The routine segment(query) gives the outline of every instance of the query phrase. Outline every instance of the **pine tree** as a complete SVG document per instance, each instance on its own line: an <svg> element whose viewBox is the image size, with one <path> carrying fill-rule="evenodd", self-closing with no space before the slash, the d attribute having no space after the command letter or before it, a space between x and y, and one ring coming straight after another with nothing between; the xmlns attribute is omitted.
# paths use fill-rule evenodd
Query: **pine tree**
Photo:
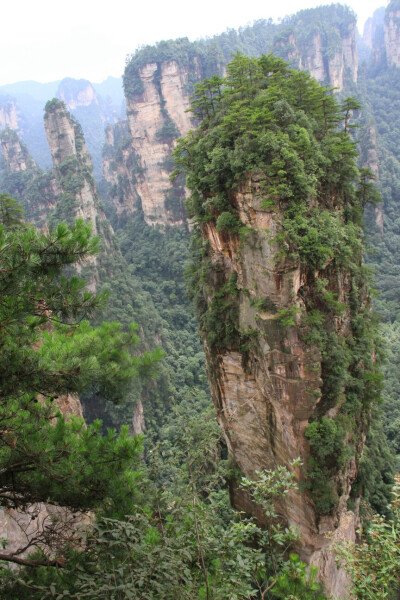
<svg viewBox="0 0 400 600"><path fill-rule="evenodd" d="M22 510L31 503L48 502L64 506L74 511L91 510L106 515L125 515L129 510L135 497L137 464L141 440L129 436L126 428L118 435L111 429L104 437L100 421L86 428L83 419L61 415L57 401L60 395L81 392L89 389L113 400L121 399L127 386L133 377L151 373L160 353L133 355L137 338L134 324L124 332L118 323L105 323L94 329L86 319L105 301L105 297L88 291L83 280L74 275L66 276L65 269L70 265L78 265L96 251L98 240L92 235L90 226L79 220L71 227L61 224L51 231L41 232L22 221L19 207L10 197L2 195L0 199L0 429L0 506ZM12 561L16 558L3 553L0 559Z"/></svg>

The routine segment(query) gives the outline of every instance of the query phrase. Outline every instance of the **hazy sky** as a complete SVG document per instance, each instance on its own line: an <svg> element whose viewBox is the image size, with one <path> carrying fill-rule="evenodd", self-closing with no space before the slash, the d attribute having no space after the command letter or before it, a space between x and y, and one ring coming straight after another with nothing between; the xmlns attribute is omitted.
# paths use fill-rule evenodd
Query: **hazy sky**
<svg viewBox="0 0 400 600"><path fill-rule="evenodd" d="M108 75L119 76L123 73L126 55L133 52L141 44L151 44L160 40L187 36L191 40L220 33L229 28L236 28L261 18L276 20L301 9L325 4L324 0L284 0L269 2L258 0L198 0L190 2L182 0L108 0L104 2L89 0L69 0L65 3L52 0L10 0L2 5L2 30L0 38L0 51L3 58L0 64L0 85L25 80L48 82L68 77L86 78L94 82L103 81ZM380 6L387 4L387 0L349 0L345 3L352 7L358 15L359 29L363 28L365 20Z"/></svg>

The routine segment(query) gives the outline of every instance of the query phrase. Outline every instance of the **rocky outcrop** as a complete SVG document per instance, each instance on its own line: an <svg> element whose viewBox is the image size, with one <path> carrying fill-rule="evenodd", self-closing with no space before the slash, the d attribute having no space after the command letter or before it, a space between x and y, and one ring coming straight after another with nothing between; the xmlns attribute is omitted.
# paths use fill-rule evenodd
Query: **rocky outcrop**
<svg viewBox="0 0 400 600"><path fill-rule="evenodd" d="M91 223L95 234L100 234L105 243L109 243L110 237L110 227L100 204L95 187L95 183L92 174L92 164L90 156L87 150L82 130L79 124L67 110L65 104L57 99L47 102L44 120L46 134L52 157L55 170L58 176L59 184L62 193L57 204L55 217L62 216L70 222L77 218L82 218Z"/></svg>
<svg viewBox="0 0 400 600"><path fill-rule="evenodd" d="M386 8L382 7L375 10L372 17L368 18L364 26L363 34L362 39L364 43L368 48L372 50L376 48L381 43L381 39L383 36L383 29L384 21L385 9Z"/></svg>
<svg viewBox="0 0 400 600"><path fill-rule="evenodd" d="M3 154L3 157L8 169L13 173L30 170L38 170L37 166L30 154L26 146L19 137L14 129L7 127L1 134L0 141Z"/></svg>
<svg viewBox="0 0 400 600"><path fill-rule="evenodd" d="M350 30L348 34L342 37L342 49L336 52L336 57L333 61L329 63L330 80L333 86L337 87L341 90L343 87L345 71L348 71L351 81L357 82L358 72L357 34L357 28L355 23L349 28ZM334 62L338 65L335 71L333 66Z"/></svg>
<svg viewBox="0 0 400 600"><path fill-rule="evenodd" d="M139 398L139 401L135 404L133 408L132 421L130 430L132 435L142 435L145 431L146 427L145 426L144 411L142 402Z"/></svg>
<svg viewBox="0 0 400 600"><path fill-rule="evenodd" d="M96 132L92 131L94 125L104 125L116 122L119 116L119 106L113 103L117 101L116 94L114 94L115 98L110 97L109 95L105 98L98 94L91 82L85 79L78 79L66 78L61 81L57 90L56 97L63 101L67 107L77 118L81 123L87 137L91 137L96 136ZM121 104L122 102L122 90L121 92ZM105 87L107 82L103 82Z"/></svg>
<svg viewBox="0 0 400 600"><path fill-rule="evenodd" d="M60 83L57 93L57 97L64 102L71 111L79 107L86 107L93 104L97 105L99 104L97 95L91 83L87 80L82 79L78 80L67 78Z"/></svg>
<svg viewBox="0 0 400 600"><path fill-rule="evenodd" d="M347 31L343 34L339 28L336 32L337 38L333 49L331 39L326 33L326 28L321 26L314 27L314 31L305 41L301 29L301 23L278 35L274 44L274 51L295 67L307 71L319 82L326 83L340 91L343 87L346 72L352 82L357 82L358 68L357 35L356 23L350 22L347 26Z"/></svg>
<svg viewBox="0 0 400 600"><path fill-rule="evenodd" d="M323 45L321 33L319 32L313 36L310 52L304 56L300 56L299 68L308 70L311 75L319 81L324 81L328 79L329 75L326 66L324 58ZM295 40L293 44L296 44Z"/></svg>
<svg viewBox="0 0 400 600"><path fill-rule="evenodd" d="M113 231L98 197L92 172L93 168L90 155L87 150L82 130L79 124L67 110L64 102L54 99L46 104L44 120L46 134L60 191L55 208L52 214L52 222L66 222L71 224L78 218L82 218L87 222L91 224L93 233L99 236L101 241L101 247L103 251L115 246L113 238ZM104 251L90 256L86 262L90 272L86 275L87 286L90 291L96 291L98 284L101 280L99 268L104 259ZM81 265L76 265L79 273Z"/></svg>
<svg viewBox="0 0 400 600"><path fill-rule="evenodd" d="M236 282L237 325L241 342L229 344L209 343L206 334L205 345L211 389L220 424L224 432L229 451L241 471L248 477L255 477L255 472L289 464L299 456L304 466L295 470L300 493L289 493L282 509L288 522L299 531L299 551L304 560L317 566L329 593L342 598L346 593L346 576L336 569L334 555L329 549L331 542L326 536L329 531L336 540L354 540L358 516L347 508L353 483L358 473L358 462L365 439L365 422L360 419L358 432L346 434L345 444L353 445L353 453L333 476L331 492L335 498L329 510L320 508L309 491L311 450L307 432L317 416L334 420L339 416L341 402L327 404L324 398L324 359L320 347L308 341L304 333L304 316L315 297L315 289L322 285L341 303L348 298L353 285L348 273L330 270L329 260L324 268L313 273L311 285L310 275L299 260L290 256L282 257L282 248L277 242L280 233L282 216L277 208L265 209L262 177L255 175L245 183L240 184L231 197L231 203L246 232L246 240L225 231L218 231L212 221L200 225L210 267L207 287L202 288L209 308L224 282ZM347 307L339 316L333 318L333 334L342 340L352 335L350 311ZM234 505L239 509L250 512L262 521L263 517L233 481L231 494ZM224 318L228 319L229 301L224 299Z"/></svg>
<svg viewBox="0 0 400 600"><path fill-rule="evenodd" d="M176 138L186 134L192 126L190 116L186 111L189 107L189 94L187 90L189 73L182 69L175 60L158 63L150 63L138 70L142 91L127 98L127 112L133 150L140 162L136 177L136 188L146 220L149 224L181 224L184 219L183 205L184 190L175 188L168 179L171 171L171 154Z"/></svg>
<svg viewBox="0 0 400 600"><path fill-rule="evenodd" d="M15 130L19 130L19 119L17 107L15 102L13 99L5 97L0 97L0 130L7 128Z"/></svg>
<svg viewBox="0 0 400 600"><path fill-rule="evenodd" d="M379 181L379 162L377 150L377 133L375 125L371 125L366 129L366 133L369 139L366 158L365 166L370 169L374 176L376 181ZM382 204L378 204L374 209L375 217L375 223L379 229L382 235L384 231L383 208Z"/></svg>
<svg viewBox="0 0 400 600"><path fill-rule="evenodd" d="M88 80L82 79L78 80L70 78L67 78L62 80L58 88L56 96L65 103L68 109L74 116L80 124L85 134L86 141L92 160L96 178L101 177L101 153L105 141L104 130L105 126L116 122L120 116L120 106L115 105L110 97L104 99L97 93L94 87Z"/></svg>
<svg viewBox="0 0 400 600"><path fill-rule="evenodd" d="M137 210L141 208L140 198L136 189L137 179L141 172L140 163L140 159L133 148L127 121L121 121L113 125L108 125L105 131L106 139L102 159L102 174L103 178L106 183L106 193L108 201L115 209L117 216L133 214Z"/></svg>
<svg viewBox="0 0 400 600"><path fill-rule="evenodd" d="M386 10L384 26L384 35L386 54L387 62L389 66L400 67L400 5L396 0L392 0Z"/></svg>
<svg viewBox="0 0 400 600"><path fill-rule="evenodd" d="M20 201L24 209L26 218L37 226L42 227L47 224L49 213L55 207L60 190L55 173L51 171L44 173L37 165L31 156L25 144L14 130L8 128L0 133L0 140L3 156L2 171L0 179L1 192L9 194Z"/></svg>

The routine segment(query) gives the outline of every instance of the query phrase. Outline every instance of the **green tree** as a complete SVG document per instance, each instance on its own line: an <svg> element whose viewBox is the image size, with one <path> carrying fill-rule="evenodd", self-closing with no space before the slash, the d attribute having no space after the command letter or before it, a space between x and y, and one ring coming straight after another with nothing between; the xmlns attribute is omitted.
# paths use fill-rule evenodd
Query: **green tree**
<svg viewBox="0 0 400 600"><path fill-rule="evenodd" d="M376 514L371 521L361 544L354 544L349 542L336 545L338 561L350 576L352 583L352 592L358 600L384 600L394 597L394 593L399 591L400 585L400 476L396 475L393 490L393 499L390 507L393 517L388 519Z"/></svg>
<svg viewBox="0 0 400 600"><path fill-rule="evenodd" d="M369 168L360 168L360 176L359 185L357 191L357 196L359 200L361 208L364 210L368 205L375 207L378 203L382 202L382 198L381 198L379 193L375 187L373 182L376 180L376 177Z"/></svg>
<svg viewBox="0 0 400 600"><path fill-rule="evenodd" d="M123 399L124 391L133 377L150 374L160 356L159 352L134 355L137 338L134 325L125 332L117 323L104 323L95 329L85 320L105 301L105 296L89 292L84 281L71 274L67 277L65 269L84 262L97 248L98 240L92 235L90 226L79 220L71 227L61 224L50 232L41 232L21 221L19 208L12 199L3 195L0 199L0 288L1 292L0 315L0 506L21 509L32 503L49 502L77 510L93 510L104 515L122 515L130 510L135 493L140 439L130 437L126 428L118 435L112 429L103 437L99 421L86 428L83 419L62 415L58 407L59 396L91 390L113 400ZM17 557L3 553L1 559L19 562Z"/></svg>

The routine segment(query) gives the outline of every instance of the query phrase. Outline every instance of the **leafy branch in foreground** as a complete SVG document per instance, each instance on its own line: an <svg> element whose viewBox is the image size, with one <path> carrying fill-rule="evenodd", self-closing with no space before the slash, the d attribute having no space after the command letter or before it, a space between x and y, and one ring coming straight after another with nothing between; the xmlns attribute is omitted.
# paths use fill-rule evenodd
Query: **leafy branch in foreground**
<svg viewBox="0 0 400 600"><path fill-rule="evenodd" d="M70 552L63 569L25 570L18 575L8 574L4 579L5 590L19 593L20 600L51 600L55 598L121 600L130 599L163 600L236 600L288 598L299 600L325 600L315 579L315 571L307 574L306 565L287 551L297 535L281 523L274 504L291 489L295 488L293 473L285 468L259 473L256 481L242 479L242 484L261 505L270 527L264 530L252 520L230 509L223 497L221 483L221 461L218 457L219 433L214 419L206 413L197 418L187 412L175 433L179 442L176 456L170 454L167 443L152 451L148 482L155 490L151 503L146 506L135 506L131 515L122 520L101 519L91 527L80 552ZM168 454L168 482L160 486L159 479L163 476L160 452ZM187 453L183 461L184 446Z"/></svg>
<svg viewBox="0 0 400 600"><path fill-rule="evenodd" d="M122 516L129 513L137 494L138 465L141 448L141 439L131 437L125 427L119 434L110 429L104 437L99 421L87 427L82 418L62 413L61 404L76 401L76 394L88 390L115 401L122 398L133 377L152 374L155 363L162 357L160 352L137 354L135 347L138 340L134 323L126 332L116 323L104 323L98 328L92 327L84 318L91 315L105 300L104 295L87 291L85 281L73 275L67 276L64 268L81 263L97 250L98 239L91 234L91 226L79 219L71 228L61 223L54 230L42 232L21 221L20 209L12 198L0 194L0 506L27 511L33 521L32 507L44 502L68 508L73 511L90 511L103 516ZM48 555L48 564L53 564L66 551L67 539L62 544L56 511L53 524L47 526L57 540L57 553ZM43 535L38 531L36 547L43 549ZM8 561L22 552L21 548L15 553L8 552Z"/></svg>
<svg viewBox="0 0 400 600"><path fill-rule="evenodd" d="M367 530L363 534L363 540L361 544L354 544L349 542L335 545L339 564L345 569L350 576L352 583L352 592L358 600L384 600L394 597L394 593L400 591L400 476L396 474L393 489L393 500L389 507L393 516L390 520L378 515L373 516Z"/></svg>

